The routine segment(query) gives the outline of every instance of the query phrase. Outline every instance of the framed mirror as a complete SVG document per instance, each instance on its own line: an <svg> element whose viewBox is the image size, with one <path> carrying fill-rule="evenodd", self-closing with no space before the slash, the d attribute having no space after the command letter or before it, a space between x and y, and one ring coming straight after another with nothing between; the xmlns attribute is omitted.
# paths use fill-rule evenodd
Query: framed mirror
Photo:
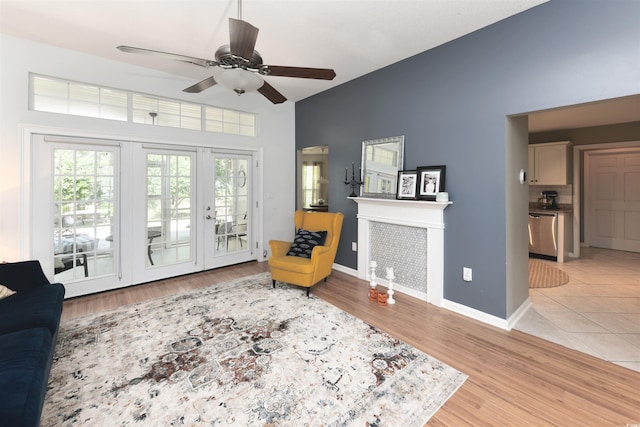
<svg viewBox="0 0 640 427"><path fill-rule="evenodd" d="M398 136L386 138L363 141L362 150L362 176L361 197L385 198L396 199L398 172L403 170L404 140L404 136Z"/></svg>
<svg viewBox="0 0 640 427"><path fill-rule="evenodd" d="M300 153L299 168L299 185L298 208L307 211L328 211L329 197L329 185L328 174L329 166L328 162L329 146L316 146L303 148Z"/></svg>

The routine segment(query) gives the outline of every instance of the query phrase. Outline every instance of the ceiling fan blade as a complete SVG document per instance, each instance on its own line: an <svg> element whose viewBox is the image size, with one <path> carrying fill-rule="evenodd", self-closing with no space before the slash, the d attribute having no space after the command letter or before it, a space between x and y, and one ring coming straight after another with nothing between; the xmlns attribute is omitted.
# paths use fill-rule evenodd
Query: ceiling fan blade
<svg viewBox="0 0 640 427"><path fill-rule="evenodd" d="M204 90L217 84L217 83L212 75L211 77L210 77L199 82L194 85L189 87L185 89L183 89L183 92L192 93L199 93Z"/></svg>
<svg viewBox="0 0 640 427"><path fill-rule="evenodd" d="M258 34L259 29L253 26L246 21L229 18L230 42L230 50L233 55L241 57L248 61L250 61L253 56L254 49Z"/></svg>
<svg viewBox="0 0 640 427"><path fill-rule="evenodd" d="M128 53L143 54L147 55L160 56L169 59L185 62L191 63L197 65L207 68L211 66L219 65L216 61L183 55L160 51L128 46L118 46L117 49L124 52Z"/></svg>
<svg viewBox="0 0 640 427"><path fill-rule="evenodd" d="M277 104L285 102L288 99L279 92L269 84L265 81L263 85L258 90L259 94L260 93L268 99L274 104Z"/></svg>
<svg viewBox="0 0 640 427"><path fill-rule="evenodd" d="M270 65L265 67L267 67L269 71L266 75L275 76L290 77L314 79L331 80L337 75L333 69L311 68L300 67L272 66Z"/></svg>

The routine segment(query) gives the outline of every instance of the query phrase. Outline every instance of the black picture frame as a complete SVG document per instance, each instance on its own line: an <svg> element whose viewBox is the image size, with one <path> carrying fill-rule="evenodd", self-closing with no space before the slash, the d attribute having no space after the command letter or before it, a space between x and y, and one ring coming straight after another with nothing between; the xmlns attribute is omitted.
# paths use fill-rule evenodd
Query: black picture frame
<svg viewBox="0 0 640 427"><path fill-rule="evenodd" d="M417 198L421 200L426 200L435 201L437 193L445 191L445 185L446 165L438 165L436 166L421 166L417 168L417 179L418 183L417 192Z"/></svg>
<svg viewBox="0 0 640 427"><path fill-rule="evenodd" d="M416 170L409 170L407 171L399 171L398 174L397 184L396 199L403 200L416 200L417 182L417 174Z"/></svg>

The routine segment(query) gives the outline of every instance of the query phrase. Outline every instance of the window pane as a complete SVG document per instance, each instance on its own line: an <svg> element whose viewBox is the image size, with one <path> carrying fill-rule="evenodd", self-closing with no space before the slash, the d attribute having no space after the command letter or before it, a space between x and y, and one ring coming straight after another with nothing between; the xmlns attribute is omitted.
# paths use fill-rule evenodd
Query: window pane
<svg viewBox="0 0 640 427"><path fill-rule="evenodd" d="M35 76L33 80L33 88L34 94L42 95L61 98L68 99L68 83L65 81L55 80L37 76Z"/></svg>
<svg viewBox="0 0 640 427"><path fill-rule="evenodd" d="M66 114L68 113L68 103L66 99L54 98L43 96L35 95L33 109L37 111L41 111Z"/></svg>
<svg viewBox="0 0 640 427"><path fill-rule="evenodd" d="M68 81L47 77L32 75L31 96L34 110L123 121L127 121L130 113L132 122L190 129L247 136L257 136L255 114L156 97L131 92L131 111L129 111L128 98L130 92L81 83ZM205 117L203 130L203 107Z"/></svg>
<svg viewBox="0 0 640 427"><path fill-rule="evenodd" d="M85 101L97 104L99 103L99 89L96 87L83 85L72 83L69 88L70 98L72 100Z"/></svg>

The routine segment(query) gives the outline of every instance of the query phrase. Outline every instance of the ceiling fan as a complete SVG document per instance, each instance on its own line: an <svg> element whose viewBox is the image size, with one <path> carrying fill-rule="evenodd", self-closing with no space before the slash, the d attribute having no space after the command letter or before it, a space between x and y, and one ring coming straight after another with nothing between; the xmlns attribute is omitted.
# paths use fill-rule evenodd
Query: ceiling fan
<svg viewBox="0 0 640 427"><path fill-rule="evenodd" d="M160 56L170 59L189 63L206 68L216 66L224 70L215 75L207 78L183 90L188 93L198 93L219 83L234 90L238 95L256 90L275 104L283 103L287 99L259 75L303 78L325 80L331 80L337 75L333 69L265 65L259 52L254 50L259 29L241 19L241 10L242 0L238 0L238 19L229 18L230 44L219 47L215 53L215 60L194 57L160 51L128 46L120 46L116 48L124 52Z"/></svg>

